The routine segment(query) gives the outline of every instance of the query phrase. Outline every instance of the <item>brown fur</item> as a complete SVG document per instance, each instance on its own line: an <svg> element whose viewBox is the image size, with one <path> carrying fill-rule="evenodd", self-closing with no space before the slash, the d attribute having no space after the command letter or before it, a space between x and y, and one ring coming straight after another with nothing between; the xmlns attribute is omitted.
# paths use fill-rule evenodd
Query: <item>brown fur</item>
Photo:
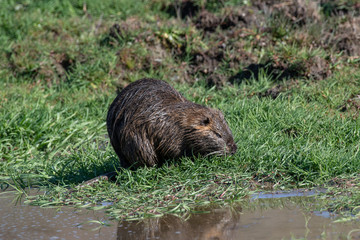
<svg viewBox="0 0 360 240"><path fill-rule="evenodd" d="M111 105L107 117L107 127L111 143L120 160L122 167L152 166L163 164L166 160L173 159L177 159L183 156L202 155L202 156L215 155L234 154L237 149L231 131L228 126L221 111L190 102L172 87L164 81L152 79L142 79L130 84L120 92Z"/></svg>

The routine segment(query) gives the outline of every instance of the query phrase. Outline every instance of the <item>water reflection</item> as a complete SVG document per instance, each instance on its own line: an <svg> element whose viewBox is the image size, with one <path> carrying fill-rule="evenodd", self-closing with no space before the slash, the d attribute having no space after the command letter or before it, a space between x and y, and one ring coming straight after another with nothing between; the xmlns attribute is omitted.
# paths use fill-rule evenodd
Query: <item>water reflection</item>
<svg viewBox="0 0 360 240"><path fill-rule="evenodd" d="M119 240L148 239L193 239L206 240L261 239L268 240L277 239L360 239L360 232L354 232L348 237L348 233L352 230L359 228L360 223L334 223L330 212L305 212L294 202L289 202L289 199L275 199L278 201L269 204L269 199L260 200L256 208L237 210L226 208L220 209L216 209L207 214L197 214L193 215L186 221L175 216L168 216L156 219L149 219L137 222L123 222L118 225L117 236ZM309 201L306 199L296 199L302 201Z"/></svg>
<svg viewBox="0 0 360 240"><path fill-rule="evenodd" d="M231 211L228 209L224 209L220 210L215 210L211 213L207 214L201 214L193 215L187 220L174 216L170 215L161 218L153 219L149 219L138 222L124 222L119 225L117 235L119 239L129 240L138 239L210 239L232 239L233 235L233 230L238 227L240 217L240 213Z"/></svg>
<svg viewBox="0 0 360 240"><path fill-rule="evenodd" d="M317 189L310 190L304 189L297 189L290 191L279 191L267 193L261 192L250 195L252 200L263 199L273 199L280 198L299 197L308 197L320 194L321 193L325 193L326 191L326 189L319 189L321 188Z"/></svg>

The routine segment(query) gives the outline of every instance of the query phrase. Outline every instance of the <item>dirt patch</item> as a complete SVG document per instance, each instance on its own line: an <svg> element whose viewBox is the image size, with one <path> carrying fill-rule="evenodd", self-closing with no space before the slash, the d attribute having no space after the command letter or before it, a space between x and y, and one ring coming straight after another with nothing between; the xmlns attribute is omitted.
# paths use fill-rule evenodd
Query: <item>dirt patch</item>
<svg viewBox="0 0 360 240"><path fill-rule="evenodd" d="M64 53L50 52L52 60L53 58L53 63L57 72L59 76L63 77L67 73L72 71L75 64L76 63L74 58L70 57L70 55L66 53Z"/></svg>
<svg viewBox="0 0 360 240"><path fill-rule="evenodd" d="M266 90L265 91L253 94L252 96L256 95L260 98L265 97L270 97L273 99L275 99L280 96L281 93L283 97L284 96L288 96L291 94L291 90L295 88L298 88L299 84L299 80L291 80L281 83L277 84Z"/></svg>
<svg viewBox="0 0 360 240"><path fill-rule="evenodd" d="M213 31L218 27L220 23L220 19L218 17L211 13L205 10L201 12L195 21L195 26L206 31Z"/></svg>
<svg viewBox="0 0 360 240"><path fill-rule="evenodd" d="M72 44L76 41L73 36L63 28L63 23L61 22L57 23L59 24L44 25L43 27L45 31L44 37L45 38L41 40L45 40L47 42L60 42L68 44ZM33 35L35 35L34 32Z"/></svg>
<svg viewBox="0 0 360 240"><path fill-rule="evenodd" d="M129 25L125 23L120 24L116 23L113 25L112 25L109 31L109 38L115 39L118 40L122 38L126 37L126 34L127 36L130 30L131 32Z"/></svg>
<svg viewBox="0 0 360 240"><path fill-rule="evenodd" d="M143 68L143 64L145 64L145 58L142 57L137 54L133 48L132 48L126 47L128 48L124 48L117 52L117 58L118 60L117 67L121 67L123 68L131 71L141 69Z"/></svg>
<svg viewBox="0 0 360 240"><path fill-rule="evenodd" d="M129 43L135 48L138 43L147 53L143 56L135 56L140 53L128 46L118 52L120 70L133 72L140 70L156 69L162 67L169 69L171 79L192 83L198 78L204 79L209 87L215 86L219 88L229 83L239 84L253 77L258 80L260 74L271 75L275 85L258 96L269 96L274 98L288 89L279 83L284 80L304 79L318 81L329 77L333 71L333 66L338 64L339 58L334 54L341 51L347 56L356 57L360 55L359 35L360 21L349 12L345 19L326 22L322 13L325 3L320 1L294 0L285 2L276 0L258 1L253 1L248 5L229 7L224 4L218 4L219 8L215 12L211 1L199 2L191 0L181 0L171 3L167 3L162 6L164 11L175 17L165 22L160 19L157 23L157 31L151 31L149 25L136 18L131 18L115 24L110 28L107 36L110 44ZM322 49L317 53L313 53L313 49ZM296 54L295 51L303 51L304 54ZM164 63L163 59L172 59Z"/></svg>
<svg viewBox="0 0 360 240"><path fill-rule="evenodd" d="M283 85L279 84L269 89L264 92L257 93L259 94L257 95L260 97L271 97L272 99L276 99L280 94L281 93L285 91L285 87Z"/></svg>
<svg viewBox="0 0 360 240"><path fill-rule="evenodd" d="M54 52L50 52L49 61L42 65L37 69L37 78L42 79L47 83L48 87L55 83L55 84L59 84L59 83L67 80L68 76L68 74L72 72L75 68L76 62L75 58L71 57L68 53L64 52L56 52L52 51Z"/></svg>
<svg viewBox="0 0 360 240"><path fill-rule="evenodd" d="M207 86L208 87L210 88L214 86L218 89L219 89L226 85L227 83L227 77L225 75L221 74L211 74L211 75L207 77L205 81Z"/></svg>
<svg viewBox="0 0 360 240"><path fill-rule="evenodd" d="M331 43L335 44L336 48L340 51L349 56L354 56L359 57L360 55L360 17L355 17L357 18L351 18L346 22L338 26L334 39L329 43Z"/></svg>
<svg viewBox="0 0 360 240"><path fill-rule="evenodd" d="M296 39L299 43L306 44L312 48L320 48L337 53L343 52L343 59L347 59L349 57L360 57L360 45L358 44L360 41L360 16L355 17L351 16L337 17L332 18L327 22L321 23L321 28L315 25L311 26L314 30L310 33L306 32L301 33L299 32L296 33Z"/></svg>
<svg viewBox="0 0 360 240"><path fill-rule="evenodd" d="M268 1L254 1L253 6L257 7L261 11L265 13L266 15L274 17L275 16L283 16L285 20L289 21L290 23L302 26L308 22L312 22L320 20L320 9L319 5L317 1L296 0L290 1L274 1L270 0Z"/></svg>
<svg viewBox="0 0 360 240"><path fill-rule="evenodd" d="M206 31L213 32L215 31L217 27L219 27L224 30L233 27L237 26L239 23L246 24L247 22L240 12L236 12L229 10L225 12L223 16L218 16L206 10L202 10L196 19L194 19L194 23L197 28Z"/></svg>
<svg viewBox="0 0 360 240"><path fill-rule="evenodd" d="M142 71L148 72L156 70L160 68L174 68L174 70L180 70L181 68L177 66L175 68L172 64L171 54L165 49L162 46L159 42L153 43L139 42L136 47L130 46L124 47L117 51L116 56L117 57L116 64L114 68L110 70L109 74L114 77L118 79L117 88L121 89L127 85L131 81L130 75L137 72ZM182 72L179 76L183 77ZM188 77L184 80L187 81Z"/></svg>
<svg viewBox="0 0 360 240"><path fill-rule="evenodd" d="M320 80L324 79L328 77L332 74L331 63L333 63L329 60L324 59L318 56L315 56L306 61L306 68L305 77L310 78L308 79Z"/></svg>
<svg viewBox="0 0 360 240"><path fill-rule="evenodd" d="M359 117L360 109L360 94L356 94L358 95L351 95L350 98L345 101L345 103L338 107L339 111L342 112L349 114L355 119L356 119Z"/></svg>
<svg viewBox="0 0 360 240"><path fill-rule="evenodd" d="M248 51L244 51L244 45L242 39L252 39L251 44L252 48L260 50L276 43L270 37L282 37L289 33L284 24L284 33L273 32L272 28L278 28L278 23L275 21L283 21L283 18L276 18L280 15L285 16L285 24L289 22L294 26L301 26L311 22L316 22L320 20L320 8L318 2L314 1L297 0L288 2L276 1L258 1L252 2L252 6L243 6L239 8L229 9L223 10L223 14L219 16L203 9L193 21L197 28L211 34L217 29L218 37L213 38L226 47L217 49L217 51L224 51L214 55L209 50L200 54L194 53L195 61L192 63L194 72L206 74L207 85L223 86L226 82L223 74L217 74L216 68L221 67L236 69L240 66L246 66L237 74L227 78L230 83L239 83L252 77L258 79L260 72L270 75L276 80L300 78L319 80L326 78L332 74L331 67L332 63L329 59L325 59L321 57L311 57L305 60L295 58L290 59L275 55L269 60L262 63L258 63L258 57L254 54ZM266 96L276 97L283 88L278 85L262 94ZM276 22L265 22L266 16ZM240 39L236 42L231 42L231 39ZM256 33L251 29L257 28ZM223 57L219 61L219 56ZM221 31L232 29L229 31Z"/></svg>
<svg viewBox="0 0 360 240"><path fill-rule="evenodd" d="M106 45L113 46L119 43L120 42L124 43L125 42L140 41L144 40L149 33L148 27L146 23L140 20L136 17L130 17L123 21L118 23L114 23L109 29L107 34L105 36L101 41L100 44L102 45Z"/></svg>
<svg viewBox="0 0 360 240"><path fill-rule="evenodd" d="M121 89L131 81L131 75L137 72L146 72L153 71L162 67L169 69L174 68L174 71L179 69L172 65L174 56L181 55L183 52L183 46L178 44L177 40L181 39L185 36L181 35L173 36L165 32L155 31L151 31L148 23L142 21L137 18L133 17L121 22L115 23L110 27L105 37L101 41L99 45L117 48L116 56L117 58L115 66L109 70L109 74L113 77L118 79L117 85L118 89ZM165 24L172 24L172 22L170 21Z"/></svg>
<svg viewBox="0 0 360 240"><path fill-rule="evenodd" d="M359 15L360 11L360 2L356 1L343 1L325 0L321 0L320 3L321 9L324 15L329 17L330 16L342 16L351 14L354 15Z"/></svg>
<svg viewBox="0 0 360 240"><path fill-rule="evenodd" d="M155 46L148 47L148 51L140 52L136 49L130 47L126 47L119 50L116 55L118 60L117 67L120 67L125 70L131 71L148 70L151 68L159 68L164 61L168 58L168 54L158 45L153 45Z"/></svg>
<svg viewBox="0 0 360 240"><path fill-rule="evenodd" d="M235 83L239 84L252 77L258 80L260 72L272 76L273 87L260 95L274 98L286 88L279 85L279 81L300 78L314 80L321 80L330 76L335 66L349 63L348 59L355 59L354 64L360 56L360 1L301 0L279 1L281 0L251 1L247 4L219 1L176 0L178 1L156 1L151 4L157 12L158 8L174 17L166 18L166 13L152 18L131 16L124 20L111 24L105 19L94 20L93 25L90 29L81 29L104 37L99 42L100 47L107 47L114 50L118 61L106 69L113 78L131 78L125 76L139 73L143 75L158 69L166 70L166 75L177 81L192 83L203 78L210 87L215 86L219 88L227 84ZM47 54L42 53L39 47L25 46L15 46L6 55L4 65L8 65L11 72L38 81L50 82L55 78L57 82L63 81L82 60L83 56L79 53L50 47L56 42L62 42L64 46L70 44L77 47L79 34L64 30L60 27L49 24L31 34L30 39L38 39L47 44L48 50ZM88 19L93 18L84 10ZM338 52L344 53L340 58Z"/></svg>
<svg viewBox="0 0 360 240"><path fill-rule="evenodd" d="M67 74L71 73L75 66L76 62L75 58L70 56L70 54L63 52L56 52L54 51L50 52L49 56L45 56L35 50L35 47L30 50L24 51L23 46L15 45L10 52L6 54L8 62L8 65L15 77L22 76L34 80L39 83L43 80L49 87L53 84L58 84L63 81L67 80Z"/></svg>
<svg viewBox="0 0 360 240"><path fill-rule="evenodd" d="M165 32L159 33L161 32L157 32L156 34L155 32L156 37L159 39L161 44L163 48L167 50L176 57L178 58L182 58L187 55L186 54L186 50L187 46L186 37L185 33L181 32L168 32L170 33Z"/></svg>
<svg viewBox="0 0 360 240"><path fill-rule="evenodd" d="M162 10L166 12L170 15L175 17L183 19L187 17L194 17L198 12L200 8L199 7L196 3L196 1L188 0L176 0L169 4L162 7Z"/></svg>
<svg viewBox="0 0 360 240"><path fill-rule="evenodd" d="M287 136L291 138L295 138L299 136L299 130L295 127L289 127L291 128L284 129L282 132L287 135Z"/></svg>
<svg viewBox="0 0 360 240"><path fill-rule="evenodd" d="M191 62L190 66L192 69L193 73L199 72L205 74L210 74L214 72L219 64L223 59L224 57L224 53L222 49L220 48L212 48L208 50L203 52L194 52L192 57L193 59Z"/></svg>

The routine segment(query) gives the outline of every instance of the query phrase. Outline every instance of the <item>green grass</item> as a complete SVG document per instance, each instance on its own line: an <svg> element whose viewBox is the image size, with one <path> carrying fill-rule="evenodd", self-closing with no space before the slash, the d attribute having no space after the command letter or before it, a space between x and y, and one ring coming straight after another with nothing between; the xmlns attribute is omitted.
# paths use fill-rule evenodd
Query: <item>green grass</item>
<svg viewBox="0 0 360 240"><path fill-rule="evenodd" d="M223 59L212 74L227 78L241 71L249 64L234 61L238 43L243 45L246 54L253 54L256 65L271 60L275 69L286 65L290 70L300 65L304 68L300 75L290 79L277 79L274 74L261 70L259 75L233 84L226 83L220 86L209 86L203 65L194 65L198 53L210 53L217 48L218 34L228 34L227 30L217 29L213 35L204 33L187 20L174 18L162 8L171 4L167 1L108 1L99 5L94 1L83 2L57 1L5 1L0 12L0 151L0 186L9 184L19 189L30 187L40 187L45 190L44 194L29 198L29 203L42 206L65 205L106 208L110 216L119 219L135 219L169 213L182 214L210 204L224 205L242 201L253 191L285 190L296 188L327 187L330 191L321 197L331 199L325 207L333 211L352 211L356 217L360 200L360 130L359 109L355 97L360 94L360 73L358 61L330 48L311 46L312 42L299 43L298 35L301 29L295 28L291 31L263 32L261 37L276 42L263 47L258 43L256 29L243 37L236 36L229 40ZM233 156L221 157L188 159L166 164L160 168L141 168L135 171L120 168L116 182L102 181L98 184L81 188L75 187L84 181L119 168L117 157L108 141L105 122L108 107L116 95L116 88L143 77L164 78L189 99L195 102L223 110L238 146L238 152ZM328 61L332 74L320 80L308 77L309 62L316 65L316 57ZM114 22L129 26L124 36L109 38L109 31ZM285 89L274 99L260 95L278 84ZM210 1L206 8L219 14L218 5ZM240 1L228 1L223 7L242 5ZM267 27L275 28L278 24L274 18ZM105 202L112 202L112 205L101 206Z"/></svg>

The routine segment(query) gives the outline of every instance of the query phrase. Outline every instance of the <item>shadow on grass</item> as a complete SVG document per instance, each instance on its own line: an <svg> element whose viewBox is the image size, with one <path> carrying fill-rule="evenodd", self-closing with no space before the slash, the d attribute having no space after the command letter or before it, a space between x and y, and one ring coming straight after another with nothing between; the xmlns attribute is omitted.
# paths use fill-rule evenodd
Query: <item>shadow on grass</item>
<svg viewBox="0 0 360 240"><path fill-rule="evenodd" d="M233 85L235 83L239 84L252 78L259 81L260 74L263 73L267 75L272 75L275 81L280 81L285 80L290 78L294 78L302 76L304 71L302 64L296 65L295 64L288 66L277 66L271 61L264 64L251 64L235 75L230 77L229 80Z"/></svg>
<svg viewBox="0 0 360 240"><path fill-rule="evenodd" d="M78 156L71 156L68 158L63 160L64 164L60 170L56 171L51 175L51 179L48 181L53 184L79 184L94 178L108 173L113 172L120 168L120 164L118 159L115 155L110 157L101 159L96 162L92 161L78 161Z"/></svg>

